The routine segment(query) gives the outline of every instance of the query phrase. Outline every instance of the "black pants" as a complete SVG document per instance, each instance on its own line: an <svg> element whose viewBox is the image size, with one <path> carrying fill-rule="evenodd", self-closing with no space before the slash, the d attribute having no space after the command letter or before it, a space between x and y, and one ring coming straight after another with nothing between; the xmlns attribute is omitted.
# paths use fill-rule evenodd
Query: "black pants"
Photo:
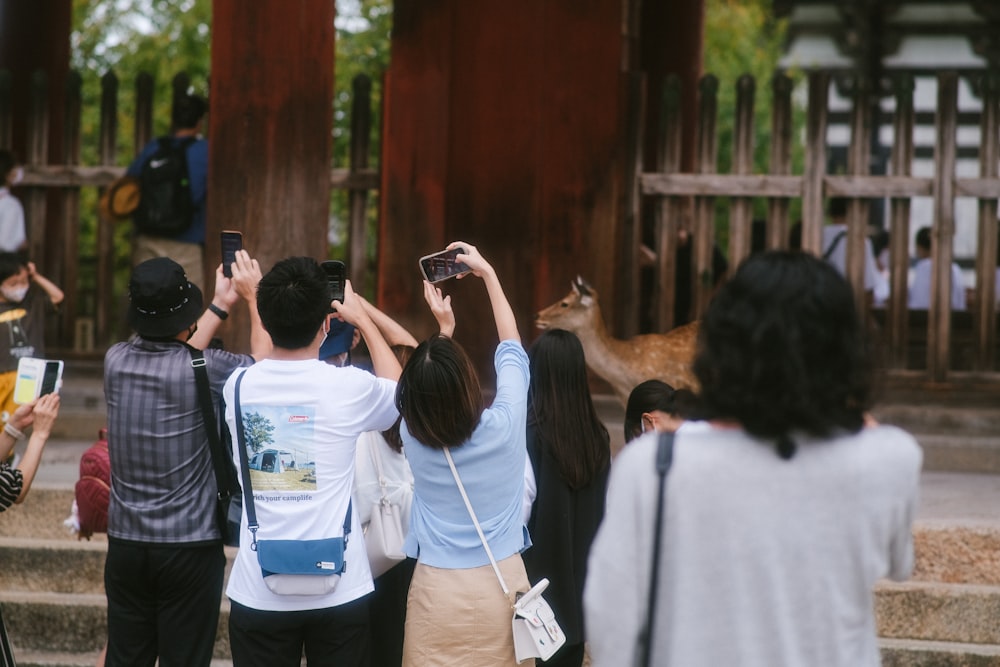
<svg viewBox="0 0 1000 667"><path fill-rule="evenodd" d="M405 623L407 593L416 563L416 559L408 558L384 573L374 581L375 590L371 597L370 617L373 637L371 667L399 667L402 662L403 639Z"/></svg>
<svg viewBox="0 0 1000 667"><path fill-rule="evenodd" d="M205 546L188 547L143 545L109 540L105 571L105 585L108 601L108 651L105 667L152 667L159 657L159 667L197 667L210 665L217 633L224 573L225 557L221 542Z"/></svg>
<svg viewBox="0 0 1000 667"><path fill-rule="evenodd" d="M369 595L349 603L328 608L303 611L266 611L253 609L232 601L229 622L230 641L234 667L299 667L304 649L308 667L366 667L370 666Z"/></svg>

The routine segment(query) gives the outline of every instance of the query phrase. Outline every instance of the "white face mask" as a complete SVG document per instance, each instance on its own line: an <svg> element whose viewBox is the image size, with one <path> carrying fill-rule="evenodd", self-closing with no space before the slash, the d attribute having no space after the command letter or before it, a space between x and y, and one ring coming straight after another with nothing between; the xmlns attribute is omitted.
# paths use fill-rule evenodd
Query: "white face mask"
<svg viewBox="0 0 1000 667"><path fill-rule="evenodd" d="M28 291L28 287L20 287L18 288L0 288L0 292L7 301L13 303L18 303L23 301Z"/></svg>
<svg viewBox="0 0 1000 667"><path fill-rule="evenodd" d="M11 177L11 184L15 185L19 183L23 180L24 175L24 171L22 167L18 167L13 170Z"/></svg>

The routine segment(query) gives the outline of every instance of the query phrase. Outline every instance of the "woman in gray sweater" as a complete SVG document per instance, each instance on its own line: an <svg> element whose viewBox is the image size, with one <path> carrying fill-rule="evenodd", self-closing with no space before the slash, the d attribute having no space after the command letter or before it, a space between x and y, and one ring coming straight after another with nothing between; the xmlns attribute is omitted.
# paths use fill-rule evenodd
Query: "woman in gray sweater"
<svg viewBox="0 0 1000 667"><path fill-rule="evenodd" d="M916 503L922 453L913 438L895 427L873 425L866 417L872 398L870 348L848 283L824 261L800 252L766 252L749 258L714 299L702 323L694 370L701 387L700 404L710 427L677 435L666 487L651 664L690 667L736 665L743 667L874 667L880 664L871 587L881 578L905 579L913 564L911 525ZM654 464L658 436L645 435L626 447L612 465L605 517L591 550L584 602L594 667L632 664L649 597L658 480Z"/></svg>

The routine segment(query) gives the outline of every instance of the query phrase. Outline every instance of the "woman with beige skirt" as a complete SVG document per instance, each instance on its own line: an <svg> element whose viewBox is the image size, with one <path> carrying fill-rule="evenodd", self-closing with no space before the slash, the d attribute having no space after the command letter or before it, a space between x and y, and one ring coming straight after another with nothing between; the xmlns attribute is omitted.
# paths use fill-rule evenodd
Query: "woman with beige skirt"
<svg viewBox="0 0 1000 667"><path fill-rule="evenodd" d="M528 359L519 339L515 318L492 266L470 244L453 242L448 248L462 248L457 259L486 284L500 341L495 354L497 389L491 408L484 410L480 385L472 363L460 345L446 335L436 335L420 344L404 368L397 389L397 405L403 419L400 434L415 479L410 529L405 544L407 555L418 559L408 595L403 657L403 667L430 667L441 666L496 667L517 665L511 628L513 596L530 588L520 553L531 544L520 509L524 490L526 401L529 376ZM512 594L505 596L461 495L444 450L451 455L487 541ZM440 290L425 281L425 297L444 331L454 329L450 297L443 297Z"/></svg>

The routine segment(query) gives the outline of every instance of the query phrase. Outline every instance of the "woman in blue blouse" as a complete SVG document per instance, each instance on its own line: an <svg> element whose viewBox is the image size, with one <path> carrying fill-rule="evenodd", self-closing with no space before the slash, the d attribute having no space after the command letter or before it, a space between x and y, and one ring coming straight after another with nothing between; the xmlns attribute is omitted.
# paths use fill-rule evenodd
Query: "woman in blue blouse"
<svg viewBox="0 0 1000 667"><path fill-rule="evenodd" d="M458 258L486 285L500 341L495 353L497 392L491 407L484 410L481 390L472 362L459 344L447 336L435 335L419 345L404 369L397 388L397 405L403 420L401 435L414 477L414 496L405 552L418 560L408 594L403 666L473 665L478 667L516 665L511 628L511 601L505 597L458 489L444 452L448 447L487 540L511 593L530 589L520 552L530 545L521 510L524 483L526 402L529 373L528 358L521 344L514 315L492 266L469 244L458 242L449 245L466 249ZM435 314L448 305L438 289L425 283L425 296Z"/></svg>

